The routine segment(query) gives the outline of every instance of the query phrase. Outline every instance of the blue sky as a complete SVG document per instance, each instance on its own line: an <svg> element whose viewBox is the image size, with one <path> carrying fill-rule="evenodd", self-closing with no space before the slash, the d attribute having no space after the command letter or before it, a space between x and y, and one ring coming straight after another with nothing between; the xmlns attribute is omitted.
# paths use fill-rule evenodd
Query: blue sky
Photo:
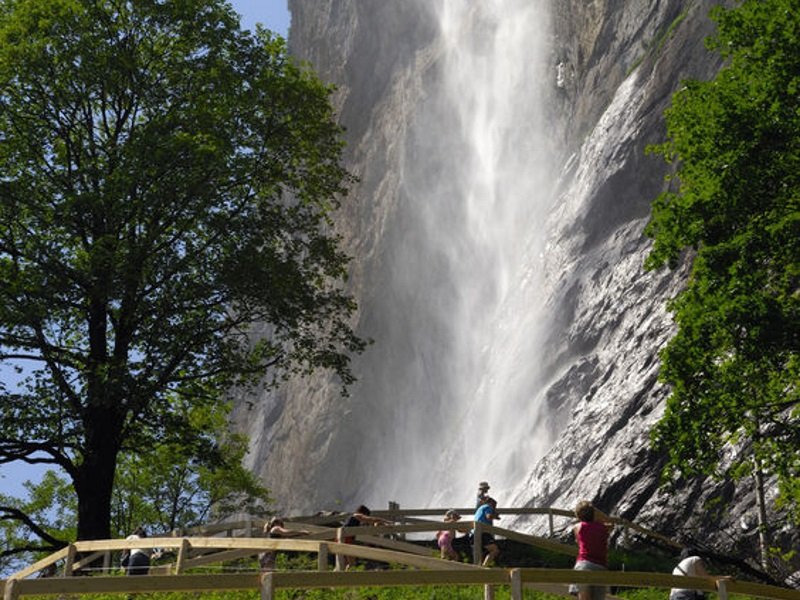
<svg viewBox="0 0 800 600"><path fill-rule="evenodd" d="M256 23L261 23L267 28L286 37L288 33L290 15L287 6L288 0L230 0L233 7L242 17L242 26L247 29L253 29Z"/></svg>
<svg viewBox="0 0 800 600"><path fill-rule="evenodd" d="M242 18L242 26L246 29L253 29L256 23L261 23L267 28L286 37L288 33L290 14L287 6L288 0L229 0L235 10ZM22 482L31 479L37 480L41 475L44 469L22 463L0 465L0 491L5 494L16 495L21 495L23 491ZM0 371L0 376L6 378L11 377L10 370L4 369Z"/></svg>

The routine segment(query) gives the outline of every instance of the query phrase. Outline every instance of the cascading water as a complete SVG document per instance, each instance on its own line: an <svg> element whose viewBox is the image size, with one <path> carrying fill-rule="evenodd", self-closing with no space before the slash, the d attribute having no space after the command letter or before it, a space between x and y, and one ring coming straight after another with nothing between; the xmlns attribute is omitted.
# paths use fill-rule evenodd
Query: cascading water
<svg viewBox="0 0 800 600"><path fill-rule="evenodd" d="M370 477L369 494L377 503L391 497L410 505L463 503L479 479L489 478L498 493L520 481L550 443L538 424L539 393L546 373L542 373L544 332L540 309L544 301L541 253L546 215L552 200L555 149L548 128L545 100L554 88L555 73L546 66L549 58L548 3L541 0L437 0L434 13L439 25L434 73L414 111L400 175L401 205L398 230L385 265L387 298L379 311L397 325L377 324L374 339L392 350L377 351L360 376L365 382L361 393L385 407L389 432L369 454L377 467ZM372 412L371 426L381 419Z"/></svg>
<svg viewBox="0 0 800 600"><path fill-rule="evenodd" d="M379 507L392 500L406 506L470 504L477 481L488 478L502 506L551 444L540 410L549 376L545 346L547 289L543 251L546 224L553 202L559 153L547 110L555 104L556 75L551 44L549 0L410 0L400 3L329 2L313 9L305 2L289 4L313 24L324 14L325 33L355 52L351 61L329 63L333 73L358 79L360 94L345 95L340 118L347 129L349 158L362 182L339 218L356 258L353 279L359 306L358 334L376 342L351 364L358 381L343 400L328 379L293 380L278 394L240 401L236 420L252 439L251 467L259 472L278 500L277 510L351 509L361 503ZM305 44L315 44L316 29L300 29ZM318 61L329 55L323 43Z"/></svg>
<svg viewBox="0 0 800 600"><path fill-rule="evenodd" d="M294 379L278 392L241 393L233 425L251 436L250 466L273 492L276 510L289 515L324 509L351 510L361 502L378 509L395 500L405 507L470 504L478 481L487 478L500 504L567 507L587 497L608 511L665 529L686 526L689 507L703 507L693 521L705 532L709 521L705 507L730 491L708 480L677 497L657 493L662 458L650 449L649 432L662 412L667 391L658 381L658 353L675 329L664 307L685 283L685 272L644 272L641 265L651 246L643 234L652 200L662 191L666 165L644 153L646 145L663 140L663 110L684 79L710 79L720 69L719 58L707 52L702 41L715 30L706 13L716 1L598 2L535 0L411 0L386 2L288 0L292 15L290 49L338 87L333 102L347 141L344 162L360 179L335 217L346 250L353 258L349 288L358 303L356 331L376 343L351 363L358 380L345 399L327 375ZM502 525L542 531L542 522L508 523Z"/></svg>

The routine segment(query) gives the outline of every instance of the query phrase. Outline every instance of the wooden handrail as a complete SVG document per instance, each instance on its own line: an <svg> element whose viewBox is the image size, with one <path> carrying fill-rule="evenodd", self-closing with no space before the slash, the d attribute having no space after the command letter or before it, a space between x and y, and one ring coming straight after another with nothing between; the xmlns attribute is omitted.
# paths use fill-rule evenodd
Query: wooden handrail
<svg viewBox="0 0 800 600"><path fill-rule="evenodd" d="M310 530L309 534L298 538L161 536L131 540L100 540L76 542L1 581L3 600L17 600L19 596L92 593L132 593L148 591L184 591L260 589L265 600L277 589L288 588L455 584L509 585L514 599L521 597L521 588L531 586L564 594L568 583L623 586L695 589L718 592L721 600L727 600L728 593L739 593L771 600L800 600L800 591L724 578L677 577L670 574L598 571L575 571L571 569L486 569L477 565L434 558L433 549L379 536L389 534L420 533L445 529L462 530L473 528L574 557L578 550L571 545L494 526L465 520L453 523L422 520L417 517L427 514L444 514L440 509L416 509L412 510L374 511L373 515L394 518L401 514L412 522L407 524L375 527L364 526L344 528L322 527L310 523L286 521L289 528ZM73 570L102 555L108 560L110 553L133 548L177 549L176 563L153 568L149 577L69 577ZM260 577L255 573L200 575L184 573L186 569L272 551L317 553L319 572L269 572ZM402 565L413 569L361 572L328 572L328 554ZM195 528L229 536L236 530L253 531L262 524L257 519ZM570 511L555 509L502 509L503 514L534 514L573 517ZM64 561L64 577L29 579L31 575ZM621 519L611 518L616 523L673 544L672 540ZM369 546L336 542L337 536L352 536Z"/></svg>
<svg viewBox="0 0 800 600"><path fill-rule="evenodd" d="M268 579L270 591L288 588L304 589L327 587L460 585L508 585L519 590L523 585L580 583L629 587L687 588L714 592L722 583L729 593L741 593L771 600L800 600L800 591L746 582L708 577L689 577L643 572L577 571L569 569L495 569L469 568L461 570L430 570L424 571L400 570L340 572L314 572L304 571L270 572L261 577L257 574L163 575L144 577L92 577L10 580L3 582L5 600L16 600L19 596L36 595L157 592L173 591L184 592L260 589Z"/></svg>

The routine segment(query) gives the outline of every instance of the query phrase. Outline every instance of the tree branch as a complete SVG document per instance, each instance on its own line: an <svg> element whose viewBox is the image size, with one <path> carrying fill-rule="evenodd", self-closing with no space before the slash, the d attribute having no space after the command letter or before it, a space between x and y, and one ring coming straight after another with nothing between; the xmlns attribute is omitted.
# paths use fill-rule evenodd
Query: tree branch
<svg viewBox="0 0 800 600"><path fill-rule="evenodd" d="M57 539L49 534L35 523L29 516L17 508L6 506L0 506L0 521L17 521L22 523L27 526L30 530L42 540L50 544L56 548L53 549L59 549L68 545L67 541Z"/></svg>

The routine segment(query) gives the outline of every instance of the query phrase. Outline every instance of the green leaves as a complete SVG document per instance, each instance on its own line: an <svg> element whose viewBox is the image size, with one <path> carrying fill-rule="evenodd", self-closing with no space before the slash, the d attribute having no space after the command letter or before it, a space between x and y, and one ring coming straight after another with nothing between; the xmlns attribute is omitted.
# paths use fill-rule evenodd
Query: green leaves
<svg viewBox="0 0 800 600"><path fill-rule="evenodd" d="M800 17L787 0L744 1L738 9L712 11L720 30L709 46L723 53L729 64L710 82L687 82L666 114L669 139L654 150L676 165L677 188L656 199L647 232L655 242L646 267L679 264L687 250L693 267L685 290L670 305L679 330L663 351L661 377L673 389L664 416L653 432L654 443L669 455L668 473L720 474L723 454L728 475L739 477L751 473L753 457L766 472L777 476L784 506L800 507L797 491L800 423L798 419L800 324L800 100L796 93L800 71Z"/></svg>
<svg viewBox="0 0 800 600"><path fill-rule="evenodd" d="M174 395L203 408L215 403L234 384L278 385L290 372L327 369L350 384L349 356L365 347L350 326L355 304L342 290L348 262L331 227L329 211L336 208L352 179L340 164L342 144L329 102L330 89L288 58L283 40L260 30L255 36L241 31L232 9L221 0L115 2L108 0L0 0L0 303L0 359L33 365L20 391L0 396L0 461L29 458L35 451L66 470L76 485L82 515L104 514L105 523L78 526L80 537L107 536L111 486L118 453L134 438L143 445L160 443L191 425L174 412ZM16 423L31 423L34 415L42 425L31 430L35 437L21 435ZM252 323L263 323L270 334L252 341Z"/></svg>

